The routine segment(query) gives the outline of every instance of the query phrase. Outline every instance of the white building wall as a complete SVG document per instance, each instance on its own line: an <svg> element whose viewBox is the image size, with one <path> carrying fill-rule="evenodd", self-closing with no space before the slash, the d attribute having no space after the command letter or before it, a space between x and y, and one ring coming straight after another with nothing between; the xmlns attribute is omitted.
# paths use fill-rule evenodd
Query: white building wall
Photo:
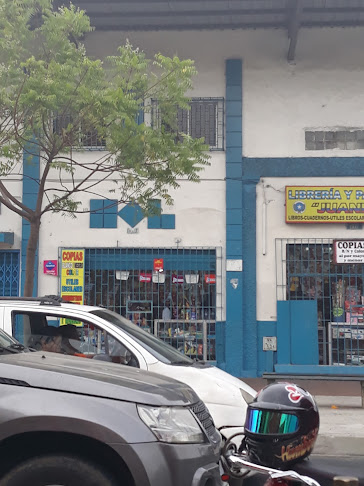
<svg viewBox="0 0 364 486"><path fill-rule="evenodd" d="M80 214L75 218L47 213L43 216L40 235L39 254L39 295L52 292L57 293L58 287L58 279L48 275L43 275L43 259L56 259L58 255L58 249L62 247L162 247L177 247L177 240L179 247L224 247L225 237L225 153L214 153L211 158L211 164L202 174L200 183L180 181L181 188L170 192L174 200L174 206L163 206L163 214L175 214L176 220L176 228L172 230L164 230L148 229L146 218L136 226L138 233L134 234L128 233L129 225L118 216L116 229L104 229L90 228L90 213ZM117 195L109 192L110 184L104 183L98 187L97 192L102 194L111 199L115 199ZM80 207L88 210L90 206L90 198L95 200L96 196L82 194L76 199L82 202ZM123 209L122 203L117 209Z"/></svg>
<svg viewBox="0 0 364 486"><path fill-rule="evenodd" d="M198 71L192 96L201 97L225 97L225 60L231 58L243 58L243 156L250 157L363 156L364 151L305 151L304 128L364 127L364 51L362 47L364 39L364 29L353 29L301 29L295 64L287 64L286 57L288 43L286 32L277 30L252 31L154 32L114 33L96 32L89 35L86 44L89 54L98 57L116 53L116 47L128 38L133 45L142 48L151 57L155 52L195 59ZM71 246L141 246L166 247L175 246L176 238L181 239L180 246L225 246L225 153L212 153L211 166L205 169L200 185L181 181L181 188L173 194L176 202L172 208L164 208L166 213L176 213L176 230L148 230L146 219L138 225L139 234L127 234L127 224L118 218L118 229L101 230L89 228L89 214L79 215L76 220L58 215L45 215L42 222L39 252L39 294L57 292L57 278L42 275L42 260L58 258L58 247ZM274 320L276 316L274 280L275 270L274 239L285 237L306 237L311 233L317 238L339 236L342 228L338 225L286 225L284 221L284 185L297 183L297 179L272 179L259 183L257 199L257 259L258 303L258 320ZM16 247L20 247L21 220L4 211L1 217L2 228L10 226L16 234ZM263 184L268 206L266 255L262 255L262 231L261 208L263 200ZM307 179L300 179L299 184L339 184L337 179ZM364 178L352 178L344 184L364 184ZM83 207L89 208L90 195L82 198Z"/></svg>
<svg viewBox="0 0 364 486"><path fill-rule="evenodd" d="M135 46L140 46L150 57L156 52L194 59L199 73L192 96L225 96L225 60L229 58L243 58L243 117L244 155L248 157L293 157L318 155L329 156L352 155L346 151L334 150L319 152L305 151L304 128L347 127L364 127L363 117L364 113L364 51L362 47L364 40L364 28L332 29L300 29L296 59L295 64L289 64L286 59L288 44L287 33L282 30L175 32L100 33L95 32L86 40L89 53L102 57L106 51L113 50L127 38ZM353 155L364 156L364 150L355 150Z"/></svg>

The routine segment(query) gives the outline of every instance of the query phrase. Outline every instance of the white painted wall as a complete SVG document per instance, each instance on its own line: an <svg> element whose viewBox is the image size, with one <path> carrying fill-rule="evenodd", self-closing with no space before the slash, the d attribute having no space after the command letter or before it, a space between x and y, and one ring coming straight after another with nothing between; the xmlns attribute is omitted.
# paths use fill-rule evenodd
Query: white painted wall
<svg viewBox="0 0 364 486"><path fill-rule="evenodd" d="M150 56L156 52L194 59L199 73L192 96L225 96L225 59L230 58L243 58L243 115L244 155L249 157L316 156L364 156L364 151L342 151L338 150L305 152L304 129L342 126L363 128L364 102L364 51L362 47L364 40L364 28L300 29L295 65L286 61L288 45L287 33L282 30L173 32L101 33L90 34L86 44L90 53L101 58L107 50L114 50L128 38L133 45L141 47Z"/></svg>
<svg viewBox="0 0 364 486"><path fill-rule="evenodd" d="M275 241L282 238L317 239L363 238L363 230L347 230L345 224L285 224L285 186L293 185L330 186L341 185L346 186L364 185L364 177L343 177L339 182L337 178L300 178L298 183L296 178L262 178L257 186L257 198L256 202L257 216L257 246L256 250L257 260L257 321L276 321L276 262ZM267 206L266 231L265 246L267 254L263 254L264 243L263 236L263 222L264 202Z"/></svg>
<svg viewBox="0 0 364 486"><path fill-rule="evenodd" d="M180 180L181 188L170 192L174 200L174 206L163 206L163 214L176 214L176 228L172 230L152 230L147 228L147 218L137 225L138 234L127 234L129 225L118 217L118 227L114 229L93 229L89 227L90 213L81 214L74 218L46 213L43 218L41 228L39 250L39 295L52 292L57 293L58 278L43 274L43 259L57 259L59 248L68 246L75 247L176 247L176 239L180 240L179 247L225 247L225 153L214 153L211 158L211 166L206 168L202 176L202 181L198 184ZM89 195L82 195L78 200L82 201L81 208L90 208L90 199L97 198ZM97 191L104 194L111 199L115 198L115 194L109 193L109 184L102 184ZM120 204L119 211L124 206Z"/></svg>

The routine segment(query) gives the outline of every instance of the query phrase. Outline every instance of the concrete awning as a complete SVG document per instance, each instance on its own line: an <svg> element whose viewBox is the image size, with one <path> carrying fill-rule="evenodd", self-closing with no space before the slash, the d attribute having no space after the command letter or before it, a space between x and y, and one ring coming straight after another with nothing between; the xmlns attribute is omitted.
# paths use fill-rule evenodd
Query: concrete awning
<svg viewBox="0 0 364 486"><path fill-rule="evenodd" d="M290 41L289 45L288 60L293 60L295 53L299 29L303 27L309 28L332 27L359 27L364 25L364 0L208 0L73 0L73 4L85 10L90 17L93 26L98 30L112 31L185 30L218 29L282 29L287 32ZM66 0L56 0L55 6L64 4Z"/></svg>

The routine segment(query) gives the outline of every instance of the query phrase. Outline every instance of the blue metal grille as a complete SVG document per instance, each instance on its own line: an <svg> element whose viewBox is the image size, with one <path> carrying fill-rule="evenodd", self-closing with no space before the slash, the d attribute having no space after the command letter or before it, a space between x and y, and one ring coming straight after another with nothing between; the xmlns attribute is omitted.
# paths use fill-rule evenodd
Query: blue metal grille
<svg viewBox="0 0 364 486"><path fill-rule="evenodd" d="M335 264L333 257L333 251L332 240L324 239L305 240L297 239L276 240L277 272L277 300L317 300L318 333L320 364L364 365L364 301L363 296L364 264Z"/></svg>
<svg viewBox="0 0 364 486"><path fill-rule="evenodd" d="M162 248L101 248L85 250L85 303L93 305L102 305L130 319L137 325L165 340L187 355L202 359L215 360L216 292L217 272L221 277L221 270L217 271L217 260L216 249L202 248L182 248L178 249Z"/></svg>
<svg viewBox="0 0 364 486"><path fill-rule="evenodd" d="M0 296L19 296L19 282L20 264L19 251L0 251Z"/></svg>

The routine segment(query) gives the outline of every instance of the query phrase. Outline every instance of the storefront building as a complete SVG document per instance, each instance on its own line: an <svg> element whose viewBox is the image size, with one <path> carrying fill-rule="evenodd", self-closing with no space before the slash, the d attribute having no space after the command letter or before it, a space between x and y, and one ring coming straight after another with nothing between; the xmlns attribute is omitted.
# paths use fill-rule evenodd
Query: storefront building
<svg viewBox="0 0 364 486"><path fill-rule="evenodd" d="M101 199L83 197L82 206L95 212L80 215L75 221L58 215L46 216L42 223L39 250L37 294L42 295L52 293L77 294L85 303L103 305L127 317L191 355L212 361L238 377L257 377L265 371L291 371L299 368L311 372L330 369L360 370L364 360L363 303L363 262L359 251L354 259L340 247L356 240L363 241L364 205L364 130L362 122L364 111L364 71L359 68L364 62L361 46L364 36L364 29L301 29L295 63L286 61L286 30L214 30L212 26L203 31L169 29L160 31L115 32L116 28L97 30L86 39L86 47L93 55L101 57L113 51L126 38L150 55L157 52L195 59L198 72L191 98L191 135L196 134L198 114L202 112L211 151L211 165L205 169L199 185L181 180L181 188L172 194L175 201L173 208L162 207L161 217L146 218L129 205L115 207L111 213ZM61 273L68 268L62 258L64 251L83 251L83 279ZM20 251L23 261L28 229L24 225L11 250ZM17 234L5 209L0 218ZM24 179L23 197L31 197L32 192ZM185 333L196 338L175 341ZM89 151L79 157L93 157L90 146Z"/></svg>

